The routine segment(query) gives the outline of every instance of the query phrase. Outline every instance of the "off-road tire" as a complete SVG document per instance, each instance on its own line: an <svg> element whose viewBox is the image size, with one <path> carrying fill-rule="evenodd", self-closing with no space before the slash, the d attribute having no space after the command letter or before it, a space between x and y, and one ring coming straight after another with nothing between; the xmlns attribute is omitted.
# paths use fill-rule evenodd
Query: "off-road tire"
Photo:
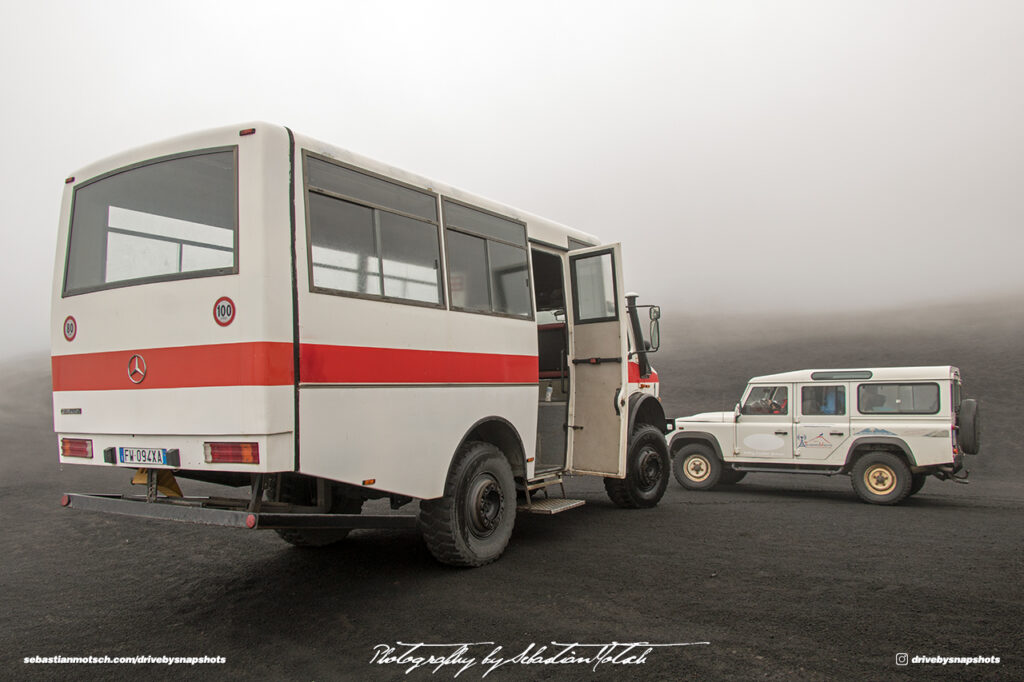
<svg viewBox="0 0 1024 682"><path fill-rule="evenodd" d="M865 454L856 461L851 472L851 482L854 490L862 501L873 504L890 505L898 504L909 495L913 482L911 471L902 458L890 452L882 451L873 451Z"/></svg>
<svg viewBox="0 0 1024 682"><path fill-rule="evenodd" d="M620 508L650 508L656 506L664 494L667 486L671 463L664 435L657 427L645 424L635 427L631 437L627 460L626 477L622 479L612 478L604 478L604 485L609 498Z"/></svg>
<svg viewBox="0 0 1024 682"><path fill-rule="evenodd" d="M718 481L720 485L733 485L737 483L745 477L747 473L746 471L738 471L723 467L723 470Z"/></svg>
<svg viewBox="0 0 1024 682"><path fill-rule="evenodd" d="M448 565L472 567L481 566L494 561L505 551L514 526L517 505L515 483L510 465L500 450L490 443L471 441L462 445L456 454L446 481L443 496L437 499L420 501L418 524L427 547L437 560Z"/></svg>
<svg viewBox="0 0 1024 682"><path fill-rule="evenodd" d="M297 547L309 548L324 547L344 540L352 529L274 529L280 538ZM317 485L315 477L281 476L278 482L277 501L298 505L309 506L315 503ZM330 513L360 514L364 500L349 498L336 493L332 498Z"/></svg>
<svg viewBox="0 0 1024 682"><path fill-rule="evenodd" d="M677 481L682 487L692 490L708 490L713 488L720 482L723 469L722 463L709 446L699 443L692 443L684 446L676 452L673 464L673 472Z"/></svg>
<svg viewBox="0 0 1024 682"><path fill-rule="evenodd" d="M926 482L929 476L928 474L920 473L912 475L912 483L907 497L914 495L922 489Z"/></svg>
<svg viewBox="0 0 1024 682"><path fill-rule="evenodd" d="M959 415L959 429L958 442L964 453L974 455L980 451L981 427L979 404L975 399L964 399L961 403Z"/></svg>

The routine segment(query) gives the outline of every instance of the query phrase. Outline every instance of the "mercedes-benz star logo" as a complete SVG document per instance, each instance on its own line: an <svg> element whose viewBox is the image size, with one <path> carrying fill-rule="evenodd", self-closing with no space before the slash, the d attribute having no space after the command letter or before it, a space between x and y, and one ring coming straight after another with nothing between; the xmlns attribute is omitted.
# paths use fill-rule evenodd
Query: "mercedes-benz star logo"
<svg viewBox="0 0 1024 682"><path fill-rule="evenodd" d="M146 378L147 368L144 358L140 354L135 354L130 359L128 365L128 375L130 380L135 384L139 384Z"/></svg>

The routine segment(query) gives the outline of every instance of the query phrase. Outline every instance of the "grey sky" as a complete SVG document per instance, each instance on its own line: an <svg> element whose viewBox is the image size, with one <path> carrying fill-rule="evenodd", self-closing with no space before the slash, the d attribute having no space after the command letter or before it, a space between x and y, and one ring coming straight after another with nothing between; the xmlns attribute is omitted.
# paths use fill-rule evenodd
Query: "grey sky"
<svg viewBox="0 0 1024 682"><path fill-rule="evenodd" d="M0 212L1 354L46 348L54 236L64 177L89 162L118 151L188 131L256 119L263 119L623 243L628 286L650 303L728 311L865 308L1024 291L1020 254L1024 241L1024 3L983 1L705 2L384 3L380 2L50 2L5 3L0 13L4 147Z"/></svg>

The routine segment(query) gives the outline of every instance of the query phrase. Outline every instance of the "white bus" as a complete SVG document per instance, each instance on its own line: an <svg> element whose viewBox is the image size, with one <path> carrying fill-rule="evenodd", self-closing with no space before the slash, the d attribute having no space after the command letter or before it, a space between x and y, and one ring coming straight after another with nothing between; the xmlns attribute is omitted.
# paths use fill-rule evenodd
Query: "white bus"
<svg viewBox="0 0 1024 682"><path fill-rule="evenodd" d="M64 506L156 518L273 529L295 545L324 545L341 539L352 528L418 524L432 553L443 563L477 566L496 559L507 545L517 510L552 513L583 503L547 494L567 473L601 476L614 503L633 508L658 504L670 471L658 380L647 355L657 349L659 310L623 293L620 247L586 234L264 122L195 133L126 152L88 166L67 179L61 209L52 298L52 362L54 418L62 463L127 468L146 495L64 495ZM192 479L250 489L249 494L232 499L183 497L177 479ZM365 500L389 498L394 509L419 499L419 514L360 514Z"/></svg>

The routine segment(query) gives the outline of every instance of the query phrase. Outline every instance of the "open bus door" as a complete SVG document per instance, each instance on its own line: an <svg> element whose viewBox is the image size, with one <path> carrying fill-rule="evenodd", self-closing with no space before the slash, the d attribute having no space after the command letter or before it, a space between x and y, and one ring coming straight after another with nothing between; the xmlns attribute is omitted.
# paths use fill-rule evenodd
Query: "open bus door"
<svg viewBox="0 0 1024 682"><path fill-rule="evenodd" d="M628 431L627 385L627 346L626 313L621 294L621 246L617 243L573 251L567 254L572 300L572 311L569 337L571 372L568 427L568 467L571 471L622 478L625 474Z"/></svg>

